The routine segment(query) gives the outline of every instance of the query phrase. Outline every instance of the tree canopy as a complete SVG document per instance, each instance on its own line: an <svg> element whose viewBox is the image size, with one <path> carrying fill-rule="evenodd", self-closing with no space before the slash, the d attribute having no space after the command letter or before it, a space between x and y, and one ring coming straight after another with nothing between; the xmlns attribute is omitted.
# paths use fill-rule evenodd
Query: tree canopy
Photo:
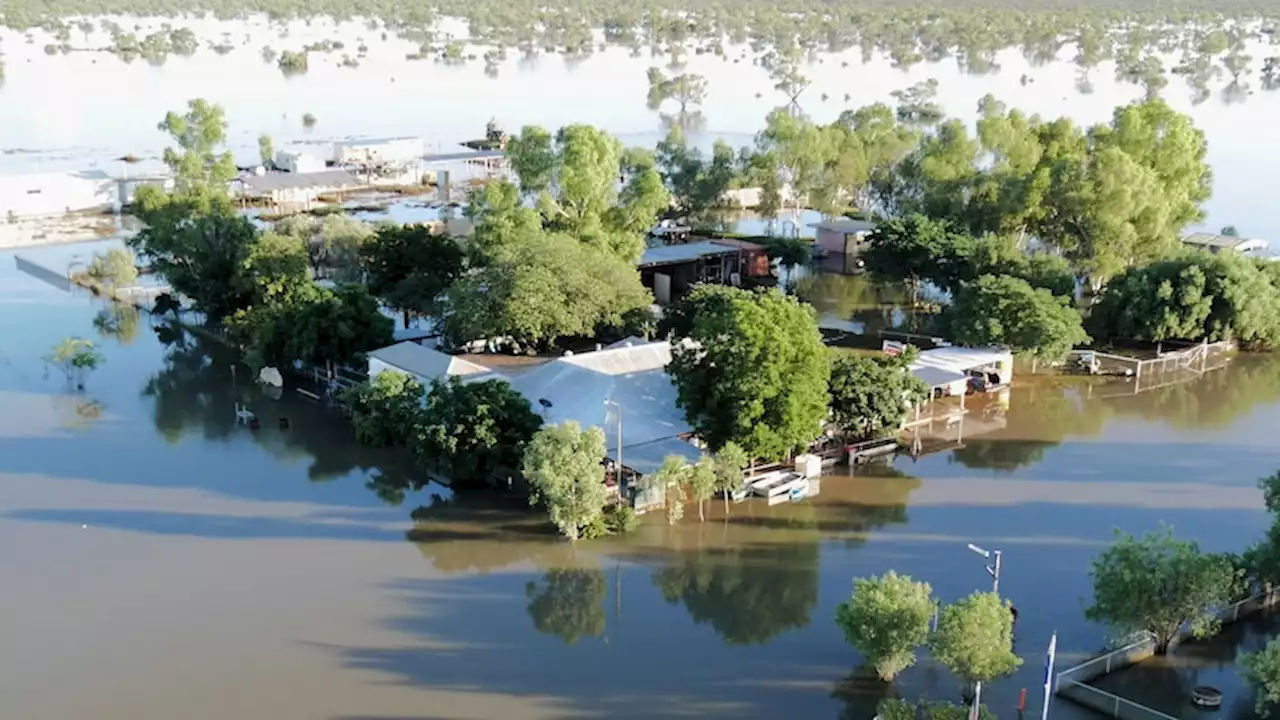
<svg viewBox="0 0 1280 720"><path fill-rule="evenodd" d="M930 622L937 607L930 585L890 571L879 578L855 578L852 598L837 606L836 623L844 633L846 640L862 654L868 664L874 667L881 680L891 682L898 673L913 665L916 660L915 650L924 645L929 638Z"/></svg>
<svg viewBox="0 0 1280 720"><path fill-rule="evenodd" d="M715 142L710 159L706 158L700 150L689 147L680 128L675 126L657 147L655 155L658 169L670 193L676 216L685 218L692 226L711 224L710 211L723 204L724 195L737 178L736 157L733 148L721 140Z"/></svg>
<svg viewBox="0 0 1280 720"><path fill-rule="evenodd" d="M1083 329L1081 316L1067 298L1056 296L1047 290L1034 288L1024 280L1012 277L987 275L962 285L953 303L945 311L944 320L955 343L970 346L1000 345L1009 347L1014 353L1032 358L1053 361L1061 360L1073 347L1087 343L1090 339Z"/></svg>
<svg viewBox="0 0 1280 720"><path fill-rule="evenodd" d="M1220 623L1214 611L1239 599L1244 590L1243 571L1235 567L1228 556L1202 552L1195 542L1176 539L1171 528L1166 528L1138 537L1116 531L1116 542L1094 559L1092 567L1093 602L1086 610L1087 619L1107 624L1120 635L1145 630L1155 635L1158 652L1163 652L1185 626L1198 638L1215 633Z"/></svg>
<svg viewBox="0 0 1280 720"><path fill-rule="evenodd" d="M591 337L608 328L623 328L652 304L652 295L641 285L638 272L629 262L597 251L561 235L537 235L506 249L487 265L459 279L446 295L443 333L446 339L456 344L481 339L510 338L522 346L547 347L562 338Z"/></svg>
<svg viewBox="0 0 1280 720"><path fill-rule="evenodd" d="M718 285L701 285L685 298L684 316L690 320L685 337L692 342L674 342L670 372L678 393L678 401L695 432L714 450L734 441L753 457L780 459L796 449L807 447L818 435L827 410L827 387L830 369L813 309L777 291L754 292Z"/></svg>
<svg viewBox="0 0 1280 720"><path fill-rule="evenodd" d="M1013 651L1013 621L1010 604L991 592L976 592L956 603L944 607L939 616L938 625L929 642L929 647L934 658L957 676L969 682L987 682L1011 673L1021 665L1022 661Z"/></svg>
<svg viewBox="0 0 1280 720"><path fill-rule="evenodd" d="M1275 273L1247 258L1229 254L1212 254L1196 252L1130 269L1109 281L1095 302L1090 315L1090 331L1100 339L1120 342L1177 340L1192 341L1234 340L1247 347L1269 349L1280 345L1280 289Z"/></svg>
<svg viewBox="0 0 1280 720"><path fill-rule="evenodd" d="M372 237L358 246L358 253L369 291L393 308L406 314L431 315L438 313L440 297L466 269L465 253L453 237L433 233L424 225L407 225L401 226L386 224L378 227Z"/></svg>
<svg viewBox="0 0 1280 720"><path fill-rule="evenodd" d="M407 373L387 369L359 385L345 390L341 396L342 406L351 420L358 440L363 443L375 446L400 446L407 445L415 433L420 422L425 389L416 379Z"/></svg>
<svg viewBox="0 0 1280 720"><path fill-rule="evenodd" d="M259 366L292 367L295 361L321 367L352 363L360 354L392 344L394 322L381 313L378 303L362 285L344 284L333 290L309 283L286 301L262 303L237 312L228 322L228 330L246 350L251 364Z"/></svg>
<svg viewBox="0 0 1280 720"><path fill-rule="evenodd" d="M537 207L548 230L566 234L591 247L630 262L638 261L643 251L645 235L669 205L670 197L650 153L636 149L625 150L617 139L605 132L587 125L570 125L561 129L553 136L544 129L533 126L526 127L508 142L507 156L525 194L537 198ZM626 178L619 190L619 176Z"/></svg>
<svg viewBox="0 0 1280 720"><path fill-rule="evenodd" d="M457 375L442 381L434 381L418 418L416 450L421 458L435 464L453 480L460 482L484 482L499 471L518 472L524 449L543 423L540 416L533 412L527 399L500 379L465 384Z"/></svg>
<svg viewBox="0 0 1280 720"><path fill-rule="evenodd" d="M895 432L902 423L909 407L929 399L930 388L909 372L910 357L905 354L897 357L871 357L856 355L847 355L833 359L829 385L831 421L844 431L860 438Z"/></svg>
<svg viewBox="0 0 1280 720"><path fill-rule="evenodd" d="M535 433L524 454L522 465L523 474L530 485L530 503L545 507L551 522L572 542L581 537L585 529L601 518L607 495L604 479L605 436L599 428L582 429L576 422L569 421L558 425L545 426Z"/></svg>

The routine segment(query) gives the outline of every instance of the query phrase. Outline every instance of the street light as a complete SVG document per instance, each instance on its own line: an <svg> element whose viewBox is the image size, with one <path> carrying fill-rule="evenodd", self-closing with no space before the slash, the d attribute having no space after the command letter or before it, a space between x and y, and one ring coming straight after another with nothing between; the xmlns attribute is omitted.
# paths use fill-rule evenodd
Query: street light
<svg viewBox="0 0 1280 720"><path fill-rule="evenodd" d="M972 543L968 543L968 548L985 559L993 560L993 564L985 567L986 571L993 577L993 592L998 595L999 589L1000 576L1002 565L1002 551L998 550L988 551Z"/></svg>
<svg viewBox="0 0 1280 720"><path fill-rule="evenodd" d="M993 592L998 596L1000 575L1002 564L1002 551L998 550L989 551L970 542L967 547L971 551L981 556L986 560L992 560L992 564L983 566L993 579ZM982 684L979 680L975 685L975 696L970 715L970 720L977 720L979 712Z"/></svg>

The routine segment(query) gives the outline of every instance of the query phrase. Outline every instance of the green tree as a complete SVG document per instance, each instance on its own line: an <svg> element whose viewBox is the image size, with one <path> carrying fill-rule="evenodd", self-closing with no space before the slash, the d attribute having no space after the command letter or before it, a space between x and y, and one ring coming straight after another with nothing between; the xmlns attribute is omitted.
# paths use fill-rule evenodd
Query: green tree
<svg viewBox="0 0 1280 720"><path fill-rule="evenodd" d="M359 282L365 277L360 258L360 248L375 235L375 230L370 224L343 214L330 214L323 219L319 232L319 265L327 270L328 276L338 282ZM435 279L431 282L444 282L448 277L448 271L438 267L441 261L448 262L448 257L439 258L424 270ZM447 248L444 254L449 255Z"/></svg>
<svg viewBox="0 0 1280 720"><path fill-rule="evenodd" d="M669 525L679 523L683 516L685 496L685 488L690 479L692 468L683 456L676 454L671 454L664 457L662 464L647 480L652 484L663 489Z"/></svg>
<svg viewBox="0 0 1280 720"><path fill-rule="evenodd" d="M877 716L883 720L917 720L922 717L928 720L967 720L970 716L971 708L967 705L941 701L930 702L922 698L914 703L900 698L888 698L877 704ZM979 706L979 720L995 720L994 714L990 712L986 704Z"/></svg>
<svg viewBox="0 0 1280 720"><path fill-rule="evenodd" d="M236 313L228 322L228 331L246 351L250 364L255 366L292 367L295 361L325 368L352 363L363 353L392 344L394 322L382 314L378 303L363 286L351 284L341 285L333 290L312 284L304 287L284 301L264 303Z"/></svg>
<svg viewBox="0 0 1280 720"><path fill-rule="evenodd" d="M910 359L902 357L872 357L857 355L846 355L833 359L829 385L831 421L846 432L861 438L896 432L905 418L909 408L928 399L930 391L927 385L909 372Z"/></svg>
<svg viewBox="0 0 1280 720"><path fill-rule="evenodd" d="M634 150L625 152L617 139L598 129L585 125L570 125L559 130L553 138L541 128L528 127L509 142L507 153L525 194L536 197L538 210L549 230L566 234L589 246L631 262L638 261L643 251L645 234L653 227L659 214L669 206L670 197L650 153ZM620 188L618 181L619 175L627 177Z"/></svg>
<svg viewBox="0 0 1280 720"><path fill-rule="evenodd" d="M722 141L715 142L710 160L706 159L698 149L689 147L679 127L674 127L657 147L655 155L657 166L669 191L676 216L686 218L693 226L711 224L710 212L722 203L725 195L736 178L735 157L733 149Z"/></svg>
<svg viewBox="0 0 1280 720"><path fill-rule="evenodd" d="M716 489L717 482L716 465L708 458L704 458L698 462L690 466L687 481L688 487L693 500L697 503L699 518L700 522L705 522L705 504L713 495Z"/></svg>
<svg viewBox="0 0 1280 720"><path fill-rule="evenodd" d="M524 449L542 424L540 416L533 412L527 399L504 381L498 379L464 384L461 378L454 376L445 381L434 381L426 399L417 430L417 451L420 457L436 464L453 480L460 482L485 482L501 470L510 473L518 470Z"/></svg>
<svg viewBox="0 0 1280 720"><path fill-rule="evenodd" d="M749 465L750 459L742 448L734 442L728 441L713 456L713 467L715 474L715 489L721 493L723 498L726 517L728 516L730 495L744 484L743 470Z"/></svg>
<svg viewBox="0 0 1280 720"><path fill-rule="evenodd" d="M1269 268L1261 267L1247 258L1228 254L1187 253L1179 257L1129 269L1110 281L1096 300L1090 315L1090 330L1099 338L1118 342L1171 340L1200 341L1234 340L1244 346L1267 350L1280 344L1280 290L1269 275Z"/></svg>
<svg viewBox="0 0 1280 720"><path fill-rule="evenodd" d="M342 407L350 418L357 438L361 443L381 447L407 445L420 424L424 394L424 387L410 375L402 372L387 370L362 383L346 390L340 396Z"/></svg>
<svg viewBox="0 0 1280 720"><path fill-rule="evenodd" d="M582 637L603 637L606 627L605 601L608 585L603 573L597 569L564 568L551 570L543 574L541 585L531 581L526 585L527 609L537 631L557 637L566 644L575 645Z"/></svg>
<svg viewBox="0 0 1280 720"><path fill-rule="evenodd" d="M64 374L68 382L72 383L78 389L83 389L87 375L105 362L105 357L98 351L96 346L92 341L77 337L70 337L58 343L45 359L46 363L57 366Z"/></svg>
<svg viewBox="0 0 1280 720"><path fill-rule="evenodd" d="M976 592L957 603L944 607L939 615L938 626L929 641L929 648L934 658L954 674L970 683L987 682L1011 673L1021 665L1022 661L1012 650L1012 616L1010 604L994 593Z"/></svg>
<svg viewBox="0 0 1280 720"><path fill-rule="evenodd" d="M599 428L582 429L575 421L546 426L536 432L525 450L522 466L524 476L530 484L530 503L544 505L552 522L570 541L577 541L584 529L600 518L608 496L604 481L605 436Z"/></svg>
<svg viewBox="0 0 1280 720"><path fill-rule="evenodd" d="M231 153L223 148L227 140L227 125L222 107L202 99L192 99L185 114L169 112L157 128L173 137L176 147L165 148L163 158L174 174L175 192L180 195L205 192L215 195L225 196L227 189L226 184L236 176L236 168Z"/></svg>
<svg viewBox="0 0 1280 720"><path fill-rule="evenodd" d="M699 286L684 301L691 310L692 324L687 337L695 342L674 344L670 369L680 404L692 428L714 450L733 440L754 457L780 459L809 445L818 435L827 410L827 385L830 368L813 309L776 291L754 292L718 285Z"/></svg>
<svg viewBox="0 0 1280 720"><path fill-rule="evenodd" d="M435 234L423 225L383 225L378 227L373 236L358 246L358 254L369 291L390 306L404 314L406 326L410 314L421 316L439 315L441 296L466 269L465 254L458 242L450 236Z"/></svg>
<svg viewBox="0 0 1280 720"><path fill-rule="evenodd" d="M124 248L113 248L102 254L95 254L88 268L87 273L90 278L97 282L105 285L112 290L135 285L139 274L133 253Z"/></svg>
<svg viewBox="0 0 1280 720"><path fill-rule="evenodd" d="M1001 345L1009 347L1014 353L1038 360L1060 361L1073 347L1087 343L1090 339L1083 329L1081 316L1071 305L1067 298L1056 296L1047 290L1034 288L1023 279L1006 276L983 276L974 282L963 285L952 304L945 311L944 319L953 340L959 344L969 346Z"/></svg>
<svg viewBox="0 0 1280 720"><path fill-rule="evenodd" d="M211 322L218 322L236 311L251 306L258 298L256 284L246 271L249 257L258 239L258 233L248 219L234 215L229 209L196 215L190 206L175 201L149 217L147 226L127 240L130 247L149 260L152 268L169 283L174 292L190 299L195 309L204 313Z"/></svg>
<svg viewBox="0 0 1280 720"><path fill-rule="evenodd" d="M305 112L302 117L302 123L304 127L309 130L314 128L318 121L315 115L309 112Z"/></svg>
<svg viewBox="0 0 1280 720"><path fill-rule="evenodd" d="M261 163L265 166L270 166L274 164L275 152L272 138L266 134L261 134L258 139L259 156Z"/></svg>
<svg viewBox="0 0 1280 720"><path fill-rule="evenodd" d="M243 282L251 284L255 304L285 302L296 295L307 291L311 287L310 264L305 245L295 238L272 232L266 232L257 235L250 247L245 265Z"/></svg>
<svg viewBox="0 0 1280 720"><path fill-rule="evenodd" d="M929 638L930 625L936 606L930 585L890 571L880 578L855 578L852 598L837 606L836 623L842 630L848 643L860 652L868 663L874 667L882 681L891 682L898 673L915 664L917 648L923 646Z"/></svg>
<svg viewBox="0 0 1280 720"><path fill-rule="evenodd" d="M1243 676L1256 693L1255 712L1262 717L1269 717L1271 712L1280 700L1280 638L1272 638L1261 651L1239 655L1236 662L1243 670Z"/></svg>
<svg viewBox="0 0 1280 720"><path fill-rule="evenodd" d="M624 328L635 318L646 312L653 298L640 282L639 273L626 261L597 252L561 235L538 235L510 248L486 266L457 280L447 294L442 332L447 341L457 344L483 339L509 338L524 347L546 348L562 338L592 337L609 328Z"/></svg>
<svg viewBox="0 0 1280 720"><path fill-rule="evenodd" d="M1092 566L1093 603L1085 612L1088 619L1108 625L1119 634L1148 630L1156 639L1158 652L1162 653L1185 626L1196 637L1203 638L1215 633L1220 623L1214 611L1237 600L1243 592L1243 571L1235 567L1228 556L1202 552L1195 542L1176 539L1171 528L1165 527L1158 531L1138 537L1116 531L1116 542L1094 559Z"/></svg>
<svg viewBox="0 0 1280 720"><path fill-rule="evenodd" d="M468 244L472 263L477 266L484 266L522 242L543 235L542 220L536 210L523 205L520 188L505 180L491 180L472 192L465 213L474 225L472 236Z"/></svg>
<svg viewBox="0 0 1280 720"><path fill-rule="evenodd" d="M861 256L867 271L877 278L888 281L905 281L911 294L912 304L916 302L922 280L936 279L939 272L939 260L951 252L957 240L948 223L933 220L921 214L912 214L902 218L889 219L878 223L870 235Z"/></svg>

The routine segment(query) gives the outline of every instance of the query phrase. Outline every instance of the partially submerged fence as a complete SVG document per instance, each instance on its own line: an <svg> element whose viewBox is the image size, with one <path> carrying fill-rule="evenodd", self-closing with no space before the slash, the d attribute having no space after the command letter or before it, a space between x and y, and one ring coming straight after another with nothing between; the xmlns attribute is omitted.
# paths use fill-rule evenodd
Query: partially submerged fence
<svg viewBox="0 0 1280 720"><path fill-rule="evenodd" d="M1110 693L1088 684L1091 680L1134 665L1155 655L1158 645L1156 635L1142 630L1124 646L1093 658L1056 674L1053 680L1053 693L1119 720L1178 720L1169 715ZM1271 588L1225 608L1216 614L1223 624L1231 623L1275 605L1280 599L1280 588ZM1190 629L1184 629L1171 641L1171 647L1193 638Z"/></svg>

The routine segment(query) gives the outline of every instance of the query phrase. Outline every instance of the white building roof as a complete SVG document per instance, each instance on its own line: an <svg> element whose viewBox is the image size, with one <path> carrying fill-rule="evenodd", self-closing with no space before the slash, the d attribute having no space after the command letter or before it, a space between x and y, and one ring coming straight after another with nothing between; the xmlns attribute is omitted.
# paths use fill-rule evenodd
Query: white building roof
<svg viewBox="0 0 1280 720"><path fill-rule="evenodd" d="M275 172L262 175L249 175L242 177L241 181L246 189L256 192L271 192L275 190L297 188L306 189L352 187L359 186L360 182L347 171L338 169L315 172L292 173L288 172Z"/></svg>
<svg viewBox="0 0 1280 720"><path fill-rule="evenodd" d="M926 366L963 373L969 370L999 363L1012 363L1012 354L1009 350L991 347L986 348L943 347L921 352L917 361L911 366L913 370Z"/></svg>
<svg viewBox="0 0 1280 720"><path fill-rule="evenodd" d="M370 359L376 359L399 370L430 380L435 379L442 379L448 376L474 377L487 373L493 373L491 369L445 353L425 347L415 342L405 341L369 353Z"/></svg>
<svg viewBox="0 0 1280 720"><path fill-rule="evenodd" d="M584 427L599 427L605 430L607 447L612 458L618 445L618 411L621 407L623 463L639 472L629 457L632 448L678 437L692 431L676 403L677 393L665 369L671 358L668 342L656 342L562 357L512 379L511 384L527 398L535 411L541 412L547 424L574 420Z"/></svg>
<svg viewBox="0 0 1280 720"><path fill-rule="evenodd" d="M1183 240L1184 244L1208 248L1231 249L1239 249L1246 246L1251 247L1265 246L1269 245L1265 240L1200 232L1188 235Z"/></svg>
<svg viewBox="0 0 1280 720"><path fill-rule="evenodd" d="M849 218L836 218L809 224L809 227L817 229L848 234L852 234L864 232L868 232L874 229L874 224L868 221L856 220Z"/></svg>
<svg viewBox="0 0 1280 720"><path fill-rule="evenodd" d="M965 372L927 365L916 365L910 370L912 375L923 382L932 389L947 386L954 383L968 380Z"/></svg>

